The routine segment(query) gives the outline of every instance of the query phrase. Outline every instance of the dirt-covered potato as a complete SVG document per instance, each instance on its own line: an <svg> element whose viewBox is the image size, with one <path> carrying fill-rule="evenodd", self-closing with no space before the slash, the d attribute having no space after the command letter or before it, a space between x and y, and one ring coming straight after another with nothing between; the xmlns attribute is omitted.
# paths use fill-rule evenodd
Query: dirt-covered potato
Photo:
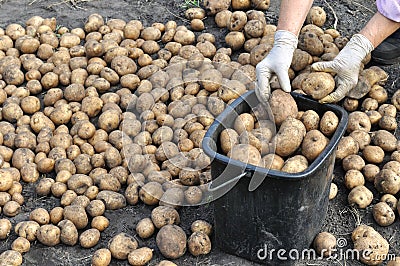
<svg viewBox="0 0 400 266"><path fill-rule="evenodd" d="M176 259L184 255L186 251L186 244L187 238L185 233L182 228L176 225L167 225L162 227L157 234L156 238L156 242L159 249L163 256L170 259Z"/></svg>
<svg viewBox="0 0 400 266"><path fill-rule="evenodd" d="M269 100L269 103L274 120L276 125L279 126L289 117L297 117L298 110L297 105L293 97L289 94L283 91L278 89L273 91ZM285 106L285 108L281 107Z"/></svg>
<svg viewBox="0 0 400 266"><path fill-rule="evenodd" d="M381 163L384 159L385 154L383 149L381 147L372 145L369 145L365 147L362 153L363 156L366 161L370 163L377 164Z"/></svg>
<svg viewBox="0 0 400 266"><path fill-rule="evenodd" d="M141 220L140 220L136 226L136 231L139 236L144 239L147 238L151 237L154 233L155 229L155 227L152 221L153 220L149 218L145 218Z"/></svg>
<svg viewBox="0 0 400 266"><path fill-rule="evenodd" d="M398 201L396 197L390 194L385 194L381 197L380 201L385 203L394 211L396 211L396 208L398 204Z"/></svg>
<svg viewBox="0 0 400 266"><path fill-rule="evenodd" d="M125 197L121 194L117 192L104 190L102 191L101 191L97 194L96 199L104 201L107 210L114 210L122 208L126 206L126 201Z"/></svg>
<svg viewBox="0 0 400 266"><path fill-rule="evenodd" d="M335 183L331 183L329 196L329 200L330 200L334 199L337 195L338 191L338 188L336 184Z"/></svg>
<svg viewBox="0 0 400 266"><path fill-rule="evenodd" d="M346 172L344 179L345 186L350 190L358 186L364 185L365 184L365 180L363 175L359 170L351 169Z"/></svg>
<svg viewBox="0 0 400 266"><path fill-rule="evenodd" d="M13 217L20 213L21 209L21 205L17 202L13 200L9 201L3 206L3 213L4 215L9 217Z"/></svg>
<svg viewBox="0 0 400 266"><path fill-rule="evenodd" d="M85 228L88 224L88 218L84 207L77 205L69 205L71 206L66 206L64 209L64 219L67 219L74 223L77 229L81 229Z"/></svg>
<svg viewBox="0 0 400 266"><path fill-rule="evenodd" d="M371 139L374 145L381 147L384 151L389 152L396 150L397 145L396 147L397 140L395 136L391 133L389 131L383 130L379 130L377 131L372 133Z"/></svg>
<svg viewBox="0 0 400 266"><path fill-rule="evenodd" d="M46 210L42 208L37 208L30 213L29 218L30 220L35 221L41 225L48 224L50 221L50 216L47 210Z"/></svg>
<svg viewBox="0 0 400 266"><path fill-rule="evenodd" d="M364 225L360 225L353 231L352 235L352 239L354 243L354 249L358 251L361 254L360 259L361 262L367 265L378 265L382 263L384 258L386 258L389 251L389 243L376 231L372 227Z"/></svg>
<svg viewBox="0 0 400 266"><path fill-rule="evenodd" d="M205 0L203 3L205 9L208 15L214 15L221 11L229 9L231 2L230 0Z"/></svg>
<svg viewBox="0 0 400 266"><path fill-rule="evenodd" d="M323 134L329 137L330 136L335 132L337 127L339 123L339 120L335 113L332 112L332 111L329 111L325 112L320 121L320 129Z"/></svg>
<svg viewBox="0 0 400 266"><path fill-rule="evenodd" d="M128 257L129 253L138 248L138 244L137 240L133 237L125 233L119 233L111 239L108 245L108 249L111 251L112 257L117 258L115 259L126 260Z"/></svg>
<svg viewBox="0 0 400 266"><path fill-rule="evenodd" d="M301 145L301 150L303 155L310 161L312 161L316 159L322 152L328 144L329 143L329 139L322 134L319 130L312 130L308 132L307 132L305 136Z"/></svg>
<svg viewBox="0 0 400 266"><path fill-rule="evenodd" d="M249 144L238 144L231 149L227 155L231 158L235 160L238 160L242 162L258 166L261 162L261 155L259 151L253 146Z"/></svg>
<svg viewBox="0 0 400 266"><path fill-rule="evenodd" d="M61 230L60 235L60 241L64 244L72 246L76 244L78 241L78 231L74 223L69 220L63 220L58 223L58 226Z"/></svg>
<svg viewBox="0 0 400 266"><path fill-rule="evenodd" d="M366 113L360 111L356 111L349 114L349 116L347 130L348 133L354 132L352 131L356 130L361 130L367 132L369 132L371 129L371 123Z"/></svg>
<svg viewBox="0 0 400 266"><path fill-rule="evenodd" d="M331 93L335 88L335 82L333 78L329 73L323 72L312 72L304 79L301 85L301 89L308 95L309 95L314 99L319 100L325 97Z"/></svg>
<svg viewBox="0 0 400 266"><path fill-rule="evenodd" d="M91 262L93 266L108 266L111 262L112 257L111 254L110 250L106 248L102 248L95 251L92 257L92 261Z"/></svg>
<svg viewBox="0 0 400 266"><path fill-rule="evenodd" d="M348 203L351 205L355 205L362 209L364 209L370 205L373 199L373 193L366 187L362 185L363 186L358 186L352 189L349 194L348 197Z"/></svg>
<svg viewBox="0 0 400 266"><path fill-rule="evenodd" d="M385 202L380 202L375 205L374 206L372 211L374 219L380 226L388 226L394 223L395 219L395 214L391 207Z"/></svg>
<svg viewBox="0 0 400 266"><path fill-rule="evenodd" d="M231 15L231 16L227 24L227 28L231 31L239 31L243 30L247 22L247 16L245 12L241 11L234 11Z"/></svg>
<svg viewBox="0 0 400 266"><path fill-rule="evenodd" d="M128 261L130 264L131 265L139 265L137 266L146 265L152 259L153 255L153 250L147 247L144 247L131 251L128 256Z"/></svg>
<svg viewBox="0 0 400 266"><path fill-rule="evenodd" d="M6 239L11 231L12 227L10 220L3 218L4 219L0 219L0 238L1 240Z"/></svg>
<svg viewBox="0 0 400 266"><path fill-rule="evenodd" d="M1 261L3 265L7 265L16 266L22 265L23 261L22 255L20 252L13 250L6 250L0 254L0 261Z"/></svg>
<svg viewBox="0 0 400 266"><path fill-rule="evenodd" d="M322 43L318 37L318 35L310 31L310 32L301 33L299 37L299 41L298 48L307 52L311 55L314 56L319 56L323 53L324 49L324 47Z"/></svg>
<svg viewBox="0 0 400 266"><path fill-rule="evenodd" d="M18 237L18 238L14 240L11 246L11 249L16 251L22 254L28 252L30 249L30 243L27 239L22 237Z"/></svg>
<svg viewBox="0 0 400 266"><path fill-rule="evenodd" d="M216 14L214 18L215 22L216 23L218 27L223 28L227 27L229 21L232 14L232 12L228 10L222 10Z"/></svg>
<svg viewBox="0 0 400 266"><path fill-rule="evenodd" d="M359 146L359 149L362 150L371 143L371 137L369 133L362 130L356 130L352 132L349 135L355 139Z"/></svg>
<svg viewBox="0 0 400 266"><path fill-rule="evenodd" d="M155 227L159 229L164 226L168 224L179 224L180 222L180 218L178 213L174 208L167 206L159 206L154 209L153 210L151 214L151 219Z"/></svg>
<svg viewBox="0 0 400 266"><path fill-rule="evenodd" d="M304 171L308 168L308 163L307 158L301 155L296 155L292 157L291 157L285 161L285 162L282 168L281 167L281 171L289 173L298 173Z"/></svg>
<svg viewBox="0 0 400 266"><path fill-rule="evenodd" d="M393 171L389 169L383 169L375 176L374 183L375 187L379 192L384 193L395 195L400 191L400 180L397 174Z"/></svg>
<svg viewBox="0 0 400 266"><path fill-rule="evenodd" d="M142 201L146 204L149 205L153 205L158 204L158 203L162 196L164 192L161 184L157 182L149 182L144 185L144 187L143 185L139 191L139 196Z"/></svg>
<svg viewBox="0 0 400 266"><path fill-rule="evenodd" d="M359 147L357 142L350 136L345 136L347 137L343 137L339 142L336 153L336 159L340 159L339 160L343 159L348 156L353 154L357 154L359 150ZM366 149L368 147L367 145Z"/></svg>
<svg viewBox="0 0 400 266"><path fill-rule="evenodd" d="M326 232L320 232L315 238L313 242L313 246L317 253L317 254L321 255L325 257L331 256L336 248L337 241L335 236L330 233Z"/></svg>
<svg viewBox="0 0 400 266"><path fill-rule="evenodd" d="M342 166L345 171L352 170L352 169L360 171L364 168L365 164L365 163L361 156L357 155L358 154L354 154L346 157L342 160Z"/></svg>
<svg viewBox="0 0 400 266"><path fill-rule="evenodd" d="M59 228L56 226L51 224L47 224L42 226L41 226L37 232L37 237L38 241L47 246L54 246L60 243L60 236L61 232Z"/></svg>
<svg viewBox="0 0 400 266"><path fill-rule="evenodd" d="M317 6L313 6L309 11L307 15L306 22L309 24L313 24L317 26L322 27L324 24L326 20L326 13L322 7Z"/></svg>
<svg viewBox="0 0 400 266"><path fill-rule="evenodd" d="M279 130L272 140L272 144L275 149L275 153L283 157L288 156L294 153L300 146L306 134L306 128L302 122L294 118L288 117L281 125Z"/></svg>
<svg viewBox="0 0 400 266"><path fill-rule="evenodd" d="M200 231L196 231L198 232L193 232L191 236L189 237L187 246L190 253L194 256L206 255L207 254L211 251L211 242L207 234L204 233Z"/></svg>
<svg viewBox="0 0 400 266"><path fill-rule="evenodd" d="M99 242L100 238L100 232L98 229L92 228L81 233L81 234L79 237L79 241L80 245L84 248L90 248L94 246Z"/></svg>

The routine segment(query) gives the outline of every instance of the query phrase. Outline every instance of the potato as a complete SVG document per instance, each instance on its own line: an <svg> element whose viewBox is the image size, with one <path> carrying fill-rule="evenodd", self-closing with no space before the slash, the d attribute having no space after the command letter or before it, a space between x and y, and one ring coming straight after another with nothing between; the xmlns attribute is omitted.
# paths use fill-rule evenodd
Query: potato
<svg viewBox="0 0 400 266"><path fill-rule="evenodd" d="M312 32L304 32L306 33L301 33L299 36L299 41L298 48L307 52L311 55L314 56L319 56L323 53L324 49L322 42L321 42L316 34Z"/></svg>
<svg viewBox="0 0 400 266"><path fill-rule="evenodd" d="M395 150L396 148L397 139L396 138L393 134L385 130L379 130L377 131L372 133L371 139L374 145L381 147L384 151L389 152L391 152Z"/></svg>
<svg viewBox="0 0 400 266"><path fill-rule="evenodd" d="M400 257L396 257L394 260L390 260L387 265L388 266L398 266L400 263Z"/></svg>
<svg viewBox="0 0 400 266"><path fill-rule="evenodd" d="M80 245L84 248L89 248L93 247L97 244L100 239L100 231L94 228L91 228L81 233L81 234L79 237L79 241Z"/></svg>
<svg viewBox="0 0 400 266"><path fill-rule="evenodd" d="M317 253L318 254L325 256L323 257L327 257L331 256L336 249L336 243L337 241L335 236L330 233L326 232L320 232L315 238L313 242L313 246Z"/></svg>
<svg viewBox="0 0 400 266"><path fill-rule="evenodd" d="M159 229L164 226L170 224L179 224L180 222L180 218L178 213L174 208L167 206L159 206L152 210L151 217L153 223L155 227Z"/></svg>
<svg viewBox="0 0 400 266"><path fill-rule="evenodd" d="M20 213L21 209L21 207L19 203L15 201L11 200L12 201L8 201L3 207L3 214L9 217L13 217Z"/></svg>
<svg viewBox="0 0 400 266"><path fill-rule="evenodd" d="M343 159L348 156L353 154L357 154L359 149L358 143L350 136L345 136L347 137L342 137L342 138L339 142L336 153L336 159L340 159L339 160ZM370 146L367 146L364 150L364 152L366 148Z"/></svg>
<svg viewBox="0 0 400 266"><path fill-rule="evenodd" d="M101 232L105 230L109 225L109 221L106 217L102 216L97 216L95 217L94 217L91 223L91 227L100 231Z"/></svg>
<svg viewBox="0 0 400 266"><path fill-rule="evenodd" d="M58 228L59 226L61 230L60 237L60 241L64 244L72 246L76 244L78 241L78 233L77 229L74 224L74 223L69 220L63 220L58 223Z"/></svg>
<svg viewBox="0 0 400 266"><path fill-rule="evenodd" d="M306 22L309 24L313 24L317 26L322 27L324 24L326 20L326 14L323 8L318 6L313 6L309 11L307 15Z"/></svg>
<svg viewBox="0 0 400 266"><path fill-rule="evenodd" d="M153 250L147 247L141 247L143 248L136 249L129 253L128 257L128 261L130 264L131 265L146 265L152 258L153 254Z"/></svg>
<svg viewBox="0 0 400 266"><path fill-rule="evenodd" d="M361 185L361 186L354 187L350 192L348 196L348 203L351 205L357 205L359 208L364 209L370 205L373 199L373 195L371 191L367 188L365 186Z"/></svg>
<svg viewBox="0 0 400 266"><path fill-rule="evenodd" d="M138 244L135 238L125 233L119 233L111 239L108 245L108 249L111 251L112 257L116 258L117 259L124 260L128 258L129 253L138 248Z"/></svg>
<svg viewBox="0 0 400 266"><path fill-rule="evenodd" d="M30 243L27 239L22 237L18 237L18 238L14 240L11 246L11 249L18 252L22 254L28 252L30 249Z"/></svg>
<svg viewBox="0 0 400 266"><path fill-rule="evenodd" d="M197 31L201 31L205 29L205 27L204 22L200 19L195 19L191 20L190 26L192 30Z"/></svg>
<svg viewBox="0 0 400 266"><path fill-rule="evenodd" d="M81 229L85 228L88 224L88 218L84 208L82 206L76 205L69 205L71 206L66 206L64 209L64 219L67 219L73 222L77 229Z"/></svg>
<svg viewBox="0 0 400 266"><path fill-rule="evenodd" d="M29 218L30 220L35 221L41 225L48 224L50 221L50 216L46 209L41 208L37 208L30 213Z"/></svg>
<svg viewBox="0 0 400 266"><path fill-rule="evenodd" d="M382 116L382 117L379 121L379 126L380 128L385 130L392 131L396 130L397 126L397 122L395 118L390 116L384 115L386 116Z"/></svg>
<svg viewBox="0 0 400 266"><path fill-rule="evenodd" d="M154 233L155 229L155 227L151 219L149 218L145 218L141 220L140 220L136 226L136 233L143 239L151 237Z"/></svg>
<svg viewBox="0 0 400 266"><path fill-rule="evenodd" d="M23 237L29 240L30 241L35 241L36 239L37 231L39 230L40 226L37 222L31 221L25 221L18 223L15 227L15 232L21 237Z"/></svg>
<svg viewBox="0 0 400 266"><path fill-rule="evenodd" d="M385 203L394 211L396 211L396 208L398 204L398 201L396 197L390 194L385 194L381 197L380 201Z"/></svg>
<svg viewBox="0 0 400 266"><path fill-rule="evenodd" d="M174 35L173 40L178 43L184 46L185 45L190 45L194 43L196 38L195 34L191 31L189 30L177 30Z"/></svg>
<svg viewBox="0 0 400 266"><path fill-rule="evenodd" d="M248 113L244 113L242 114L241 114L235 119L234 126L235 131L240 135L244 132L246 131L250 131L254 129L254 125L255 123L254 119L252 115Z"/></svg>
<svg viewBox="0 0 400 266"><path fill-rule="evenodd" d="M13 250L6 250L0 254L0 261L5 265L17 266L22 265L23 261L23 259L21 253L17 251Z"/></svg>
<svg viewBox="0 0 400 266"><path fill-rule="evenodd" d="M374 184L376 189L380 192L394 195L398 193L400 190L400 180L397 174L393 171L389 169L382 169L376 176L374 180Z"/></svg>
<svg viewBox="0 0 400 266"><path fill-rule="evenodd" d="M331 183L329 195L329 200L330 200L334 199L337 195L338 191L338 188L336 184L332 183Z"/></svg>
<svg viewBox="0 0 400 266"><path fill-rule="evenodd" d="M316 159L323 151L328 144L329 142L328 138L327 138L318 130L312 130L308 132L307 132L305 136L301 145L301 150L303 155L310 161L312 161Z"/></svg>
<svg viewBox="0 0 400 266"><path fill-rule="evenodd" d="M232 31L225 36L225 41L228 46L229 47L233 50L235 51L241 49L243 46L245 42L245 37L243 33L238 31Z"/></svg>
<svg viewBox="0 0 400 266"><path fill-rule="evenodd" d="M269 98L269 103L274 120L276 125L279 126L289 117L297 117L298 110L297 105L293 97L289 94L281 90L274 90L271 95L270 100ZM283 109L282 106L286 106Z"/></svg>
<svg viewBox="0 0 400 266"><path fill-rule="evenodd" d="M371 143L371 137L368 132L366 132L362 130L356 130L352 132L349 135L355 139L359 146L359 149L362 150Z"/></svg>
<svg viewBox="0 0 400 266"><path fill-rule="evenodd" d="M263 157L263 167L268 169L275 170L281 170L284 164L284 160L279 155L273 154L268 154Z"/></svg>
<svg viewBox="0 0 400 266"><path fill-rule="evenodd" d="M301 85L301 89L308 95L309 95L314 99L319 100L325 97L331 93L335 88L335 82L333 78L329 73L323 72L313 72L308 75L303 81Z"/></svg>
<svg viewBox="0 0 400 266"><path fill-rule="evenodd" d="M291 157L285 161L285 162L282 168L281 167L281 171L289 173L298 173L304 171L308 168L308 163L307 158L301 155L296 155L292 157Z"/></svg>
<svg viewBox="0 0 400 266"><path fill-rule="evenodd" d="M206 255L206 254L210 253L211 249L211 242L207 234L206 234L202 232L198 231L192 233L188 240L188 249L190 253L194 256Z"/></svg>
<svg viewBox="0 0 400 266"><path fill-rule="evenodd" d="M147 182L139 191L139 196L140 198L145 204L150 205L154 205L158 203L162 196L164 192L160 183L156 182Z"/></svg>
<svg viewBox="0 0 400 266"><path fill-rule="evenodd" d="M4 169L0 169L0 177L1 175L0 184L0 191L7 191L12 187L13 183L13 177L11 172Z"/></svg>
<svg viewBox="0 0 400 266"><path fill-rule="evenodd" d="M187 238L185 232L179 226L175 225L166 225L160 229L156 237L156 242L158 247L160 251L164 257L172 259L176 259L184 255L186 248L186 244Z"/></svg>
<svg viewBox="0 0 400 266"><path fill-rule="evenodd" d="M303 123L296 119L289 116L282 124L277 134L273 137L272 141L272 145L275 149L275 153L283 157L288 156L294 153L300 146L306 134L306 129Z"/></svg>
<svg viewBox="0 0 400 266"><path fill-rule="evenodd" d="M216 0L205 0L203 3L205 9L208 15L214 15L221 11L229 9L231 2L230 0L224 0L220 1Z"/></svg>
<svg viewBox="0 0 400 266"><path fill-rule="evenodd" d="M361 171L365 165L365 163L361 156L357 155L348 155L350 156L346 156L342 161L342 166L344 170L345 171L352 170L356 170Z"/></svg>
<svg viewBox="0 0 400 266"><path fill-rule="evenodd" d="M232 12L228 10L222 10L216 14L214 18L215 22L216 23L218 27L223 28L227 27L229 21L232 14Z"/></svg>
<svg viewBox="0 0 400 266"><path fill-rule="evenodd" d="M360 261L367 265L377 265L381 264L384 258L386 258L389 251L389 245L387 241L376 231L372 227L364 225L360 225L353 231L352 235L352 239L354 243L354 249L358 251L363 256L360 256Z"/></svg>
<svg viewBox="0 0 400 266"><path fill-rule="evenodd" d="M104 202L100 200L92 200L86 208L85 207L87 214L88 214L92 217L100 216L104 214L106 208Z"/></svg>
<svg viewBox="0 0 400 266"><path fill-rule="evenodd" d="M383 160L385 155L384 151L381 147L377 146L369 145L365 147L362 153L363 156L366 161L370 163L377 164L381 163Z"/></svg>
<svg viewBox="0 0 400 266"><path fill-rule="evenodd" d="M367 115L363 112L359 111L356 111L349 114L349 120L347 128L347 132L350 133L354 131L355 130L361 130L367 132L369 132L371 129L371 123Z"/></svg>
<svg viewBox="0 0 400 266"><path fill-rule="evenodd" d="M260 165L261 161L261 155L259 151L253 146L249 144L236 144L230 151L227 155L231 158L235 160L239 160L239 161L257 166Z"/></svg>
<svg viewBox="0 0 400 266"><path fill-rule="evenodd" d="M110 250L105 248L103 248L95 251L92 257L92 261L91 262L93 266L107 266L111 263L111 259L112 259Z"/></svg>
<svg viewBox="0 0 400 266"><path fill-rule="evenodd" d="M345 180L345 186L349 189L351 190L352 189L355 187L360 186L365 184L364 176L363 175L359 170L351 169L347 171L344 178Z"/></svg>
<svg viewBox="0 0 400 266"><path fill-rule="evenodd" d="M60 236L61 232L59 228L57 226L49 224L45 224L47 225L42 225L37 232L37 237L38 241L47 246L54 246L60 243Z"/></svg>
<svg viewBox="0 0 400 266"><path fill-rule="evenodd" d="M159 266L176 266L178 265L170 261L166 260L161 260L159 264L156 265Z"/></svg>
<svg viewBox="0 0 400 266"><path fill-rule="evenodd" d="M9 235L11 231L12 227L10 220L3 218L4 219L0 219L0 239L2 240L6 239Z"/></svg>
<svg viewBox="0 0 400 266"><path fill-rule="evenodd" d="M199 19L201 20L205 18L205 10L201 8L188 8L185 12L185 16L188 20Z"/></svg>
<svg viewBox="0 0 400 266"><path fill-rule="evenodd" d="M388 226L394 223L395 219L395 214L391 207L386 203L384 202L380 202L375 205L374 206L372 211L374 219L380 226Z"/></svg>
<svg viewBox="0 0 400 266"><path fill-rule="evenodd" d="M58 224L63 218L63 211L64 211L62 207L56 207L52 209L49 214L50 216L50 222L54 224Z"/></svg>
<svg viewBox="0 0 400 266"><path fill-rule="evenodd" d="M231 15L228 21L227 26L228 30L233 31L239 31L243 30L247 22L247 16L245 12L241 11L234 11Z"/></svg>
<svg viewBox="0 0 400 266"><path fill-rule="evenodd" d="M122 208L126 206L126 201L125 197L121 194L117 193L118 192L103 190L105 191L101 191L97 194L96 199L104 201L107 210L114 210Z"/></svg>

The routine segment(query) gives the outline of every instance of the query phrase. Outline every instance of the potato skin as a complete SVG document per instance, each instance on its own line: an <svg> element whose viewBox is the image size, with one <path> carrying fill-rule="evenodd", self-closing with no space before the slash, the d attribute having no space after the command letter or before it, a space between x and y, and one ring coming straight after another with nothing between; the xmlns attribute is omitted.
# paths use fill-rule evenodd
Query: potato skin
<svg viewBox="0 0 400 266"><path fill-rule="evenodd" d="M306 129L303 123L295 118L289 117L282 124L278 132L274 137L272 141L272 144L275 149L275 153L280 156L285 157L290 155L294 153L300 146L306 134Z"/></svg>
<svg viewBox="0 0 400 266"><path fill-rule="evenodd" d="M297 105L294 99L290 94L285 92L282 90L278 89L273 91L269 100L269 103L274 119L276 125L279 126L289 117L297 117L298 110Z"/></svg>
<svg viewBox="0 0 400 266"><path fill-rule="evenodd" d="M301 89L307 94L311 96L314 99L319 100L325 97L331 93L334 90L335 86L335 82L333 78L329 73L321 72L313 72L308 75L303 81L301 85Z"/></svg>
<svg viewBox="0 0 400 266"><path fill-rule="evenodd" d="M301 148L302 152L303 155L310 161L312 161L316 159L322 152L328 144L329 142L328 138L327 138L318 130L312 130L308 132L307 132L303 140Z"/></svg>
<svg viewBox="0 0 400 266"><path fill-rule="evenodd" d="M159 249L163 256L170 259L176 259L184 255L186 251L186 244L187 238L185 232L179 226L175 225L167 225L162 227L158 233L156 237L156 242Z"/></svg>
<svg viewBox="0 0 400 266"><path fill-rule="evenodd" d="M136 249L129 253L128 257L128 261L130 264L131 265L139 265L137 266L145 265L152 259L153 255L153 250L147 247L141 247L143 248Z"/></svg>

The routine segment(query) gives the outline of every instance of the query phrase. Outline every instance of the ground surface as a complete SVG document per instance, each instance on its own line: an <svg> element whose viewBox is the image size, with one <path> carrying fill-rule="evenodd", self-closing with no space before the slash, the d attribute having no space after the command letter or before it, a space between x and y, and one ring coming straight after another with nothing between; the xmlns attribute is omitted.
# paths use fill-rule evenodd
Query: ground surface
<svg viewBox="0 0 400 266"><path fill-rule="evenodd" d="M44 0L4 0L0 8L0 28L12 23L23 23L33 15L39 15L45 17L56 17L58 24L71 28L76 27L81 27L90 13L99 13L106 18L118 18L126 20L139 19L147 26L154 22L165 22L169 20L175 20L180 24L188 25L182 17L182 10L180 6L184 1L180 0L169 1L161 0L144 0L126 1L118 0L108 1L104 0L83 2L78 1ZM61 245L54 247L46 247L38 243L33 244L30 252L24 255L24 265L90 265L91 256L96 249L106 247L108 240L117 233L122 232L135 235L135 225L141 218L148 217L151 210L145 206L141 204L104 214L110 219L110 227L102 234L101 241L94 249L83 249L78 246L68 247ZM322 230L331 232L338 237L344 237L349 243L345 248L351 248L350 234L358 222L374 226L390 242L391 248L390 252L399 255L400 245L400 223L397 218L396 224L388 228L378 227L373 221L370 212L364 211L352 211L347 205L347 191L343 184L343 174L339 171L340 167L336 167L336 178L334 182L338 184L339 192L337 198L330 202L327 216ZM376 10L374 1L370 0L358 1L344 0L320 1L314 3L324 7L328 14L328 20L325 27L333 27L337 20L337 28L344 36L350 36L360 30ZM197 258L187 255L175 261L179 265L257 265L250 262L225 253L218 249L214 248L210 255ZM30 211L38 207L43 207L49 210L58 204L58 200L53 198L38 198L34 191L34 185L24 187L24 194L27 201L21 214L11 219L13 224L26 219ZM213 209L211 205L193 208L185 208L180 211L183 228L189 233L188 228L193 221L200 218L212 222ZM391 75L386 87L392 94L400 86L398 73L399 65L383 68ZM336 261L301 261L295 265L362 265L358 262L347 260ZM266 13L267 18L270 23L277 23L279 1L272 1L271 8ZM207 31L215 33L221 46L225 31L215 28L212 23L212 19L208 18ZM146 245L155 249L155 256L150 265L154 265L162 259L153 240L146 242L139 241L141 245ZM9 248L15 236L13 234L7 242L0 242L0 252ZM127 261L113 261L111 265L127 265ZM65 2L76 2L76 7L72 6Z"/></svg>

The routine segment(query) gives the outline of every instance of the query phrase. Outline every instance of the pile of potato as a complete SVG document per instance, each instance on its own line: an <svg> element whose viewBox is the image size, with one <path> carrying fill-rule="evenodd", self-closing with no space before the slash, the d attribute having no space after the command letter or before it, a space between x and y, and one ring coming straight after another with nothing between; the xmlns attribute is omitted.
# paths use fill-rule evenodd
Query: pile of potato
<svg viewBox="0 0 400 266"><path fill-rule="evenodd" d="M133 265L144 265L153 258L153 249L139 246L138 237L143 239L154 237L159 251L166 259L181 258L187 251L194 256L205 255L211 251L212 225L202 220L191 221L191 233L187 236L180 226L179 207L185 205L196 205L202 202L206 184L211 180L210 161L201 148L201 142L208 128L229 103L254 86L256 64L261 61L272 47L275 26L266 23L263 11L269 7L269 1L204 0L204 9L196 8L185 11L192 30L173 21L145 26L139 20L104 19L100 14L91 14L82 28L59 27L55 18L32 17L24 25L12 24L0 30L0 206L0 239L7 239L10 234L18 236L7 251L0 254L0 261L12 265L22 265L22 254L29 251L31 243L37 241L48 246L60 244L81 246L85 248L95 247L109 224L104 211L118 209L141 202L152 207L152 213L138 222L135 237L119 231L109 242L107 247L98 247L92 258L93 265L109 265L112 258L126 260ZM400 94L395 94L392 105L387 104L387 93L381 86L387 77L378 67L363 70L358 94L343 101L347 110L352 111L347 136L341 142L337 155L347 172L346 183L351 190L348 201L361 207L369 205L370 190L363 186L364 178L375 183L376 188L384 194L381 204L374 207L374 216L380 224L390 225L390 214L400 210L395 195L400 190L398 146L391 132L397 127L395 115L400 106ZM311 110L299 110L290 95L279 90L279 83L275 77L270 81L274 91L270 102L274 115L274 122L262 118L262 108L258 108L259 115L241 114L234 128L223 132L227 141L221 148L227 153L242 154L231 149L255 153L250 163L290 172L305 170L324 148L338 123L338 118L332 113L318 114ZM348 40L334 30L321 30L325 14L320 8L313 8L307 19L311 23L303 28L290 71L293 87L319 100L333 90L334 82L331 74L311 73L309 65L315 61L332 59ZM28 219L13 225L8 218L19 214L24 203L23 188L25 183L35 183L37 195L59 198L59 206L49 210L38 208L31 211ZM227 47L216 47L215 35L203 31L205 14L214 15L218 26L228 28L230 32L226 38ZM384 153L392 152L392 161L379 168ZM296 131L296 145L281 138ZM368 127L382 127L370 136ZM289 101L291 106L282 110L280 103ZM162 261L158 265L176 265L169 261ZM276 136L274 124L280 126ZM361 109L357 111L359 100Z"/></svg>
<svg viewBox="0 0 400 266"><path fill-rule="evenodd" d="M253 113L243 113L239 115L234 122L233 128L228 128L223 130L220 135L221 151L231 158L244 162L258 166L289 173L297 173L305 171L314 160L321 154L328 144L339 123L339 119L334 112L330 111L325 112L320 116L315 110L309 110L299 111L299 107L293 97L289 94L279 89L273 91L269 101L270 109L273 120L268 120L268 117L260 112L264 107L261 105L255 107ZM279 131L275 133L275 127Z"/></svg>

